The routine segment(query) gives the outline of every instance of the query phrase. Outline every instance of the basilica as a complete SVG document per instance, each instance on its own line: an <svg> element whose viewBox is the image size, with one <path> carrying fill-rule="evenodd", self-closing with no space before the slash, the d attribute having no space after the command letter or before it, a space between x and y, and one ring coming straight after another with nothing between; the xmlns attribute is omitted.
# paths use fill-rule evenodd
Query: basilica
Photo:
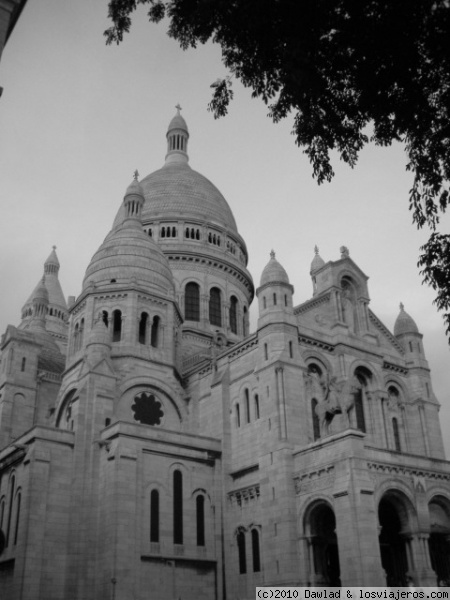
<svg viewBox="0 0 450 600"><path fill-rule="evenodd" d="M19 324L8 326L1 340L0 393L0 593L2 600L239 600L255 598L255 586L360 586L435 585L450 578L450 463L445 460L438 408L420 329L402 304L392 333L371 310L367 276L344 246L327 262L315 248L309 273L311 298L295 305L293 284L273 251L256 285L247 269L248 251L229 204L212 182L189 166L187 125L179 109L168 126L165 164L140 180L137 172L111 217L112 229L89 262L79 295L65 299L59 280L60 263L53 247L22 310ZM249 307L254 300L259 308L256 331L249 331Z"/></svg>

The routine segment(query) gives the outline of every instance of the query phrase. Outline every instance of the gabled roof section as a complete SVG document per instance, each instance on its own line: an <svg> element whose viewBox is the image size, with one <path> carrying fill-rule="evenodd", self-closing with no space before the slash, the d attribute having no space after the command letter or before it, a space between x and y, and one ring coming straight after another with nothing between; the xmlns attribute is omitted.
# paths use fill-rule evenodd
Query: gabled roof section
<svg viewBox="0 0 450 600"><path fill-rule="evenodd" d="M403 356L405 353L404 349L400 343L399 343L395 337L389 330L373 312L369 308L369 315L370 321L374 326L389 342L395 349L398 352Z"/></svg>

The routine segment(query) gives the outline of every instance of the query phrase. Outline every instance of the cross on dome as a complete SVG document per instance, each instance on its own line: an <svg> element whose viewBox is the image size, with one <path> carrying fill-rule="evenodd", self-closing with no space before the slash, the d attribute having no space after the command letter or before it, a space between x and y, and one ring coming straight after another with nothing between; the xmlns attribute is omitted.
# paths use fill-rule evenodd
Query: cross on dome
<svg viewBox="0 0 450 600"><path fill-rule="evenodd" d="M137 169L134 172L133 177L135 181L138 181L139 173Z"/></svg>
<svg viewBox="0 0 450 600"><path fill-rule="evenodd" d="M270 253L270 255L271 259L275 259L275 253L273 249L272 249Z"/></svg>
<svg viewBox="0 0 450 600"><path fill-rule="evenodd" d="M178 113L179 116L181 109L182 111L182 106L181 108L180 103L179 103L174 107L177 109Z"/></svg>

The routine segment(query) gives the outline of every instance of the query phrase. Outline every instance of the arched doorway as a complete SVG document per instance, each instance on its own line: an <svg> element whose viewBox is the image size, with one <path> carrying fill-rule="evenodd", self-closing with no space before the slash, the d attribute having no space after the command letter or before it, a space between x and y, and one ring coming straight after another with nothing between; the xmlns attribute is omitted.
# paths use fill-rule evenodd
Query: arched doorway
<svg viewBox="0 0 450 600"><path fill-rule="evenodd" d="M341 587L338 545L336 533L336 522L334 513L331 507L323 501L312 509L309 516L310 541L312 548L312 565L314 574L315 584L320 584L335 587Z"/></svg>
<svg viewBox="0 0 450 600"><path fill-rule="evenodd" d="M437 580L446 582L446 585L450 585L450 506L449 501L445 498L440 496L436 496L429 503L430 528L429 547L432 567L436 574Z"/></svg>
<svg viewBox="0 0 450 600"><path fill-rule="evenodd" d="M406 542L405 537L402 533L408 520L406 508L401 503L400 499L393 495L388 494L381 499L378 510L379 524L381 529L379 537L381 560L383 568L386 574L386 586L407 586L408 563Z"/></svg>

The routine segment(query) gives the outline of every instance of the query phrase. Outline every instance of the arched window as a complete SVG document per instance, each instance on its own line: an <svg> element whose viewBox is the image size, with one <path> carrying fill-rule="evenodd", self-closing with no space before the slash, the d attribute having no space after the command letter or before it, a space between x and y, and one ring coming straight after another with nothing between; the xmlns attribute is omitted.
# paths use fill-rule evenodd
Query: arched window
<svg viewBox="0 0 450 600"><path fill-rule="evenodd" d="M151 346L157 348L159 344L159 337L160 321L160 317L156 315L153 319L151 330Z"/></svg>
<svg viewBox="0 0 450 600"><path fill-rule="evenodd" d="M255 414L255 418L256 420L260 418L260 411L259 402L259 398L258 394L255 394L254 398Z"/></svg>
<svg viewBox="0 0 450 600"><path fill-rule="evenodd" d="M230 328L232 333L237 334L237 309L238 301L236 297L231 295L230 302L229 314Z"/></svg>
<svg viewBox="0 0 450 600"><path fill-rule="evenodd" d="M21 371L24 372L25 370L26 363L26 359L24 356L22 359L21 367Z"/></svg>
<svg viewBox="0 0 450 600"><path fill-rule="evenodd" d="M185 319L193 321L200 321L200 289L198 283L191 282L186 285L185 290Z"/></svg>
<svg viewBox="0 0 450 600"><path fill-rule="evenodd" d="M215 287L210 290L209 307L209 320L211 324L220 327L222 326L221 309L221 291Z"/></svg>
<svg viewBox="0 0 450 600"><path fill-rule="evenodd" d="M361 432L366 432L366 428L364 410L364 399L366 395L368 386L368 382L371 378L370 372L366 369L360 367L355 371L355 375L357 379L360 384L360 389L356 393L354 397L355 399L355 404L356 426Z"/></svg>
<svg viewBox="0 0 450 600"><path fill-rule="evenodd" d="M289 354L290 358L293 358L293 346L292 341L289 341Z"/></svg>
<svg viewBox="0 0 450 600"><path fill-rule="evenodd" d="M183 489L182 474L180 470L175 470L173 474L173 536L174 544L183 544Z"/></svg>
<svg viewBox="0 0 450 600"><path fill-rule="evenodd" d="M12 518L13 506L15 487L15 476L13 475L10 480L9 495L8 518L7 522L6 535L6 539L5 546L8 547L10 534L11 522Z"/></svg>
<svg viewBox="0 0 450 600"><path fill-rule="evenodd" d="M240 406L238 402L236 405L236 425L239 429L240 425Z"/></svg>
<svg viewBox="0 0 450 600"><path fill-rule="evenodd" d="M252 547L253 568L253 572L260 572L260 552L259 533L256 529L252 529L251 533Z"/></svg>
<svg viewBox="0 0 450 600"><path fill-rule="evenodd" d="M276 306L277 304L277 297L276 293L273 293L273 305Z"/></svg>
<svg viewBox="0 0 450 600"><path fill-rule="evenodd" d="M394 439L395 450L398 452L401 452L401 447L399 431L398 422L396 417L395 416L392 420L392 424Z"/></svg>
<svg viewBox="0 0 450 600"><path fill-rule="evenodd" d="M153 489L150 495L150 542L157 543L159 542L159 490Z"/></svg>
<svg viewBox="0 0 450 600"><path fill-rule="evenodd" d="M203 495L198 495L196 499L196 519L197 541L197 546L205 546L205 511L204 507L205 503L205 499Z"/></svg>
<svg viewBox="0 0 450 600"><path fill-rule="evenodd" d="M112 341L114 342L118 342L121 340L122 326L122 314L120 310L115 310L112 315L113 319L113 330Z"/></svg>
<svg viewBox="0 0 450 600"><path fill-rule="evenodd" d="M246 415L246 419L247 423L250 423L250 403L249 392L247 388L246 388L244 394L245 392L245 403Z"/></svg>
<svg viewBox="0 0 450 600"><path fill-rule="evenodd" d="M102 310L102 320L103 322L106 326L107 328L109 325L109 317L108 312L104 310L103 312Z"/></svg>
<svg viewBox="0 0 450 600"><path fill-rule="evenodd" d="M76 353L79 349L79 325L78 322L75 326L74 333L74 340L73 344L74 350Z"/></svg>
<svg viewBox="0 0 450 600"><path fill-rule="evenodd" d="M142 312L140 317L139 324L138 340L140 344L146 344L147 342L147 334L148 320L149 316L146 312Z"/></svg>
<svg viewBox="0 0 450 600"><path fill-rule="evenodd" d="M246 552L245 533L241 529L237 535L238 556L239 560L239 573L244 575L247 571L246 562Z"/></svg>
<svg viewBox="0 0 450 600"><path fill-rule="evenodd" d="M318 415L316 413L316 408L318 404L317 398L316 400L314 397L311 401L312 420L313 422L313 437L314 441L318 440L320 437L320 424Z"/></svg>
<svg viewBox="0 0 450 600"><path fill-rule="evenodd" d="M15 522L14 541L14 545L18 544L17 543L19 526L20 517L21 499L21 495L20 491L19 491L16 496L16 509Z"/></svg>

